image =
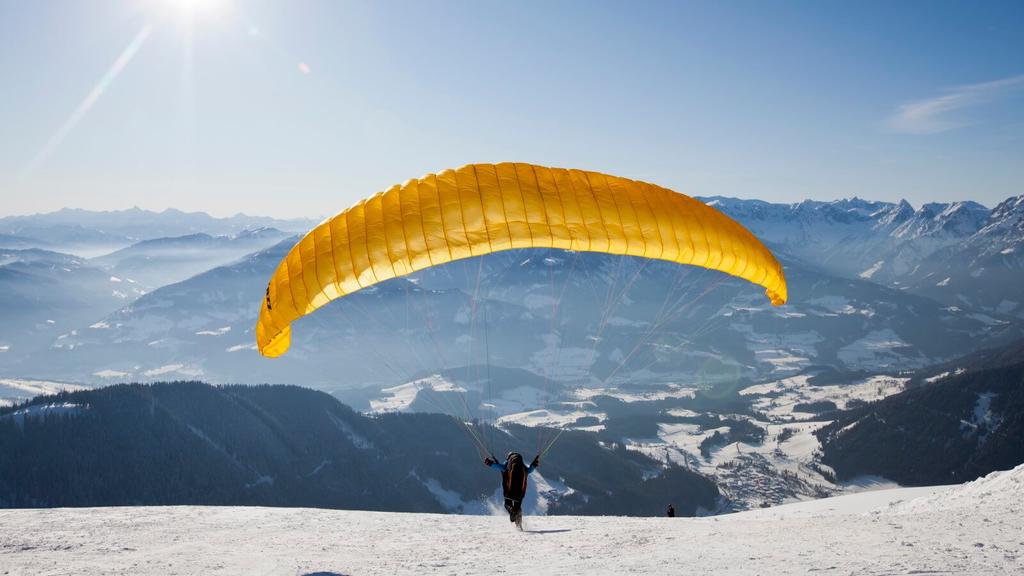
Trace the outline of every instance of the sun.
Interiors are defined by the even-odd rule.
[[[163,0],[163,3],[169,8],[181,15],[192,16],[207,16],[216,15],[222,12],[226,6],[228,0]]]

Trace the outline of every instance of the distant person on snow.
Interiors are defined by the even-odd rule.
[[[672,504],[670,504],[667,509],[667,517],[672,518],[676,517],[675,516],[675,512],[674,508]]]
[[[505,508],[509,513],[510,521],[515,523],[518,528],[522,530],[522,501],[525,496],[528,481],[527,476],[539,467],[539,455],[535,457],[529,466],[525,466],[521,455],[516,452],[509,452],[504,463],[500,463],[496,460],[489,457],[485,458],[484,464],[502,472],[502,484]]]

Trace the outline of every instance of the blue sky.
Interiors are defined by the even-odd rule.
[[[0,215],[49,211],[66,206],[96,209],[147,208],[315,217],[331,214],[378,190],[424,173],[471,162],[508,160],[591,169],[654,182],[691,195],[726,195],[788,202],[854,196],[914,203],[972,198],[987,205],[1024,192],[1024,2],[385,2],[218,0],[0,0]]]

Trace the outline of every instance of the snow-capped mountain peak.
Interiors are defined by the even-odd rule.
[[[878,222],[872,227],[876,230],[886,230],[899,225],[904,222],[913,217],[915,210],[906,200],[901,200],[898,204],[890,206],[886,206],[875,212],[870,216]]]
[[[999,239],[1000,242],[1004,244],[1003,248],[1012,247],[1024,241],[1024,195],[1009,198],[1001,203],[992,210],[989,218],[984,227],[978,232],[978,236],[986,236]]]
[[[909,240],[938,235],[950,236],[959,239],[967,238],[982,228],[989,215],[989,209],[975,202],[967,201],[948,203],[929,203],[924,205],[901,225],[892,231],[892,237],[901,240]]]

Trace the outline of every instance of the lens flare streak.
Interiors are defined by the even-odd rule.
[[[107,71],[90,91],[20,174],[21,179],[28,178],[48,159],[61,143],[96,103],[117,77],[136,55],[152,32],[152,26],[148,24],[143,26],[133,39],[125,48]]]

